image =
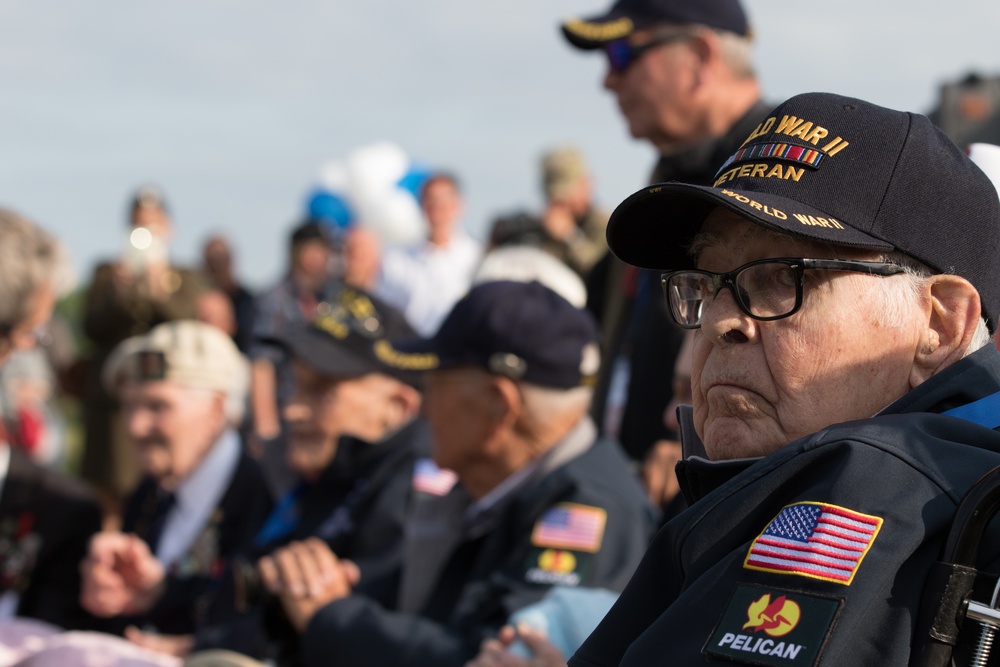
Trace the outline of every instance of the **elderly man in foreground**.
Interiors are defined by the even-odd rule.
[[[958,502],[981,475],[1000,463],[999,410],[982,408],[1000,389],[1000,357],[989,340],[1000,313],[1000,204],[988,178],[925,118],[830,94],[806,94],[777,107],[720,170],[712,187],[671,183],[645,188],[619,206],[608,225],[611,249],[628,263],[667,271],[662,279],[671,314],[680,326],[697,330],[692,367],[693,410],[681,416],[686,459],[677,470],[691,507],[661,530],[625,592],[569,663],[574,666],[657,664],[666,655],[672,664],[905,665],[915,658],[934,608],[921,609],[922,591],[942,548]],[[985,552],[979,565],[996,572],[996,552]]]

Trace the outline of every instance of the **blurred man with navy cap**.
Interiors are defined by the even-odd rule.
[[[751,57],[752,33],[749,20],[739,0],[619,0],[602,14],[567,21],[561,25],[563,35],[574,48],[604,54],[607,65],[603,86],[614,95],[632,137],[649,142],[659,155],[650,183],[673,180],[708,185],[717,169],[764,117],[771,105],[763,104]],[[654,272],[636,270],[609,254],[593,270],[588,279],[589,308],[600,318],[604,361],[595,390],[593,414],[602,432],[619,440],[631,458],[653,468],[677,457],[665,456],[663,450],[677,450],[676,435],[665,427],[661,414],[672,398],[671,372],[684,335],[657,304],[658,277]],[[662,478],[664,474],[647,470],[646,478]]]
[[[419,497],[409,518],[398,599],[394,605],[381,605],[352,591],[351,573],[328,556],[293,546],[284,559],[276,558],[275,581],[292,621],[303,631],[301,652],[304,665],[324,665],[334,655],[338,665],[463,665],[506,621],[512,611],[536,601],[553,585],[620,588],[628,579],[650,536],[654,518],[642,491],[613,442],[599,439],[587,413],[593,376],[598,366],[597,333],[591,317],[538,283],[494,282],[479,284],[458,302],[432,339],[394,342],[375,349],[381,357],[428,372],[424,408],[432,430],[434,462],[457,473],[459,482],[447,495]],[[311,598],[293,593],[292,586],[319,591]]]
[[[951,649],[960,624],[959,613],[974,582],[992,591],[1000,561],[996,547],[983,549],[963,571],[938,564],[958,503],[980,476],[1000,463],[1000,357],[989,338],[1000,314],[1000,201],[988,178],[926,118],[827,93],[795,96],[771,112],[721,168],[710,187],[668,182],[637,191],[616,209],[609,226],[609,246],[626,262],[661,271],[669,310],[679,325],[695,331],[692,365],[692,407],[679,415],[686,457],[677,470],[691,507],[661,530],[628,587],[570,665],[646,665],[667,654],[676,664],[905,665]]]
[[[295,389],[283,409],[288,429],[286,456],[299,481],[279,502],[256,537],[252,548],[238,560],[220,593],[213,602],[206,625],[199,630],[196,649],[226,648],[285,664],[290,661],[299,637],[260,591],[256,561],[295,540],[322,541],[336,557],[350,560],[361,578],[359,589],[374,599],[395,600],[394,576],[402,559],[404,523],[411,496],[429,492],[445,493],[454,481],[453,473],[436,470],[430,460],[430,437],[425,420],[419,417],[422,375],[395,357],[375,354],[389,338],[415,336],[402,313],[357,288],[344,287],[318,307],[318,315],[311,323],[292,326],[273,341],[288,353],[295,379]]]

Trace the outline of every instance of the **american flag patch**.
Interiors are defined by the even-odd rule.
[[[744,563],[746,569],[804,576],[849,585],[852,581],[861,562],[873,543],[882,525],[883,519],[823,503],[804,502],[786,506],[753,542]]]
[[[412,480],[412,488],[416,491],[438,496],[446,495],[456,483],[457,477],[453,471],[446,469],[440,468],[429,458],[418,459],[415,465]]]
[[[606,511],[597,507],[567,503],[561,503],[546,511],[535,525],[532,533],[531,542],[534,546],[592,552],[596,552],[601,548],[606,521]]]

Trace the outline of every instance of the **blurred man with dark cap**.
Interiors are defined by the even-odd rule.
[[[279,406],[291,395],[294,385],[290,361],[282,348],[268,341],[281,337],[290,327],[314,320],[318,305],[330,299],[341,286],[332,271],[333,247],[327,226],[320,221],[307,219],[292,230],[289,241],[288,271],[275,285],[256,296],[252,344],[249,355],[252,361],[251,404],[252,429],[251,450],[262,459],[272,492],[278,497],[288,490],[294,477],[284,461],[284,430]]]
[[[1000,464],[1000,355],[990,341],[1000,314],[1000,200],[988,177],[925,117],[838,95],[812,93],[791,97],[751,131],[707,187],[674,182],[644,188],[624,201],[612,215],[607,233],[611,249],[629,263],[660,271],[669,311],[678,324],[694,332],[691,370],[693,407],[680,413],[685,458],[677,472],[690,506],[658,533],[639,569],[610,612],[569,663],[575,667],[651,665],[667,657],[678,664],[853,665],[992,665],[996,656],[962,660],[983,636],[972,619],[973,601],[995,607],[1000,550],[997,546],[996,481],[984,487],[979,480]],[[992,505],[962,503],[973,488]]]
[[[11,447],[4,424],[0,421],[0,622],[18,616],[33,618],[71,629],[81,629],[94,626],[96,620],[85,612],[79,604],[80,580],[78,564],[85,554],[90,537],[101,528],[101,511],[91,493],[83,484],[32,462],[25,452]],[[21,215],[6,209],[0,209],[0,365],[15,351],[31,348],[44,333],[57,294],[59,275],[67,270],[66,260],[54,238]]]
[[[119,514],[121,500],[134,486],[141,473],[124,431],[118,402],[105,388],[101,380],[104,365],[112,350],[126,338],[143,334],[162,322],[195,317],[197,299],[205,284],[200,273],[170,264],[168,249],[172,231],[170,212],[162,191],[154,186],[145,184],[134,193],[128,207],[128,226],[123,254],[115,260],[100,264],[95,269],[87,294],[83,325],[84,332],[92,343],[84,401],[85,442],[82,465],[82,476],[95,486],[105,499],[107,509],[112,516]]]
[[[567,21],[561,26],[564,37],[576,48],[604,53],[608,64],[603,86],[614,94],[632,137],[649,142],[660,155],[650,182],[673,180],[701,184],[710,183],[722,162],[729,157],[770,108],[760,102],[760,91],[751,60],[751,28],[739,0],[620,0],[601,15]],[[676,437],[663,425],[662,414],[671,397],[671,370],[683,337],[654,297],[659,293],[658,275],[629,267],[609,254],[594,269],[588,282],[589,307],[601,321],[605,364],[596,389],[593,413],[604,433],[617,436],[628,453],[635,461],[643,461],[657,442]],[[651,464],[665,457],[653,456]]]
[[[408,523],[398,598],[388,607],[353,592],[357,573],[316,544],[294,543],[261,565],[268,582],[278,592],[293,623],[302,634],[302,662],[320,666],[336,655],[338,665],[461,665],[476,654],[480,642],[504,624],[512,611],[538,600],[552,585],[620,588],[645,548],[654,523],[653,512],[615,444],[599,438],[587,414],[591,381],[599,363],[596,328],[590,316],[538,283],[496,282],[477,285],[454,307],[433,339],[380,345],[380,356],[428,373],[424,407],[432,431],[434,463],[455,471],[460,482],[445,495],[425,495],[416,501]]]
[[[82,602],[94,615],[117,618],[120,631],[130,622],[173,634],[192,633],[197,621],[199,601],[215,587],[229,558],[247,548],[271,508],[271,500],[258,463],[247,456],[235,427],[243,416],[249,374],[246,362],[229,337],[211,325],[191,320],[181,320],[160,325],[144,335],[125,340],[113,353],[106,366],[105,379],[109,389],[121,395],[129,435],[145,474],[139,486],[129,497],[123,515],[122,532],[104,532],[95,537],[82,568],[84,575]]]
[[[392,604],[396,595],[394,575],[401,564],[405,516],[413,493],[447,493],[455,475],[435,469],[430,459],[430,437],[425,420],[419,418],[421,373],[397,361],[406,358],[376,353],[376,347],[393,337],[409,337],[415,335],[401,313],[355,288],[344,288],[330,301],[321,305],[315,322],[291,327],[277,342],[289,351],[296,380],[294,393],[283,409],[289,429],[287,448],[288,464],[299,477],[299,483],[280,501],[232,573],[232,579],[212,604],[207,627],[199,629],[196,649],[225,648],[283,664],[293,663],[299,638],[278,609],[268,609],[254,567],[257,559],[292,541],[313,538],[323,541],[338,557],[352,560],[361,575],[360,589],[366,596]]]

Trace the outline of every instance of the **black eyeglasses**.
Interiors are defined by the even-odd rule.
[[[701,328],[704,305],[715,298],[723,287],[729,288],[742,312],[757,320],[767,321],[785,318],[797,312],[802,304],[804,277],[806,269],[848,271],[880,276],[889,276],[902,273],[906,270],[898,264],[852,260],[776,258],[759,260],[745,264],[730,272],[720,273],[696,270],[684,270],[661,274],[661,281],[671,315],[678,325],[687,329]]]
[[[634,45],[623,39],[614,40],[604,45],[604,50],[608,60],[611,70],[617,73],[621,73],[625,71],[645,52],[655,47],[666,44],[689,39],[693,36],[689,34],[676,34],[667,36],[661,36],[640,44]]]

